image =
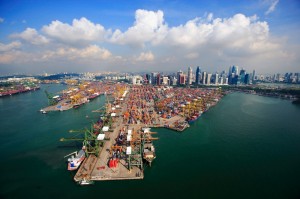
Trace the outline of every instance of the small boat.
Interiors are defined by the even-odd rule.
[[[84,179],[78,182],[80,185],[89,185],[94,184],[94,181],[90,180],[88,180],[84,178]]]
[[[48,113],[44,110],[42,109],[39,111],[43,114],[47,114]]]
[[[70,171],[78,169],[78,168],[85,158],[85,154],[84,150],[81,149],[77,154],[77,151],[73,152],[74,153],[69,154],[66,156],[65,157],[71,156],[72,157],[68,158],[68,170]]]

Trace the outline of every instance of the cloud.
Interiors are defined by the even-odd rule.
[[[288,60],[286,64],[292,65],[299,60],[297,56],[292,56],[293,51],[299,47],[292,49],[280,38],[273,36],[266,21],[260,20],[257,15],[247,16],[241,13],[225,18],[218,18],[212,13],[207,13],[200,17],[196,17],[176,26],[169,26],[165,20],[163,11],[151,11],[139,9],[135,13],[135,19],[134,24],[123,31],[118,29],[112,30],[85,18],[74,19],[71,25],[57,20],[43,26],[40,30],[28,28],[22,32],[11,35],[10,38],[21,40],[5,44],[0,43],[0,56],[2,63],[47,62],[52,66],[70,62],[71,66],[81,63],[87,71],[91,62],[95,67],[108,62],[112,68],[122,67],[130,64],[135,70],[144,70],[140,66],[142,61],[146,69],[154,67],[153,70],[158,70],[166,66],[171,68],[166,70],[177,70],[179,66],[194,65],[225,66],[235,64],[256,66],[261,65],[280,68],[284,60]]]
[[[110,40],[114,43],[123,45],[128,44],[134,46],[144,46],[145,42],[150,42],[153,44],[160,43],[160,42],[164,37],[167,32],[167,26],[164,22],[163,12],[159,10],[155,12],[156,11],[149,11],[140,9],[136,11],[135,16],[135,22],[133,26],[128,28],[126,32],[122,33],[119,29],[115,30]]]
[[[1,18],[0,16],[0,23],[3,23],[4,22],[4,18]]]
[[[136,61],[153,61],[154,60],[154,56],[151,51],[147,52],[141,52],[140,54],[136,59]]]
[[[265,15],[268,15],[274,11],[275,11],[276,7],[279,2],[279,0],[273,0],[271,3],[271,4],[268,9],[265,13]]]
[[[32,63],[32,62],[34,59],[34,54],[29,53],[19,50],[14,49],[12,50],[0,53],[0,64],[12,64],[17,63],[17,64]]]
[[[101,60],[105,60],[110,58],[112,56],[111,52],[107,50],[96,45],[89,45],[88,47],[80,49],[71,47],[63,47],[56,49],[53,51],[49,51],[45,53],[44,54],[41,58],[43,60],[49,60],[58,58],[62,58],[70,60],[89,59]]]
[[[198,58],[199,56],[199,54],[195,52],[194,53],[190,53],[185,56],[185,58],[192,59]]]
[[[18,33],[10,35],[11,38],[19,38],[24,40],[32,44],[37,45],[45,44],[49,43],[49,39],[48,39],[44,36],[40,35],[35,29],[31,28],[27,28],[26,30],[21,33]]]
[[[245,54],[255,54],[277,49],[278,46],[269,41],[269,28],[266,22],[257,21],[257,16],[247,17],[242,14],[237,14],[230,18],[216,18],[210,22],[201,20],[200,18],[196,18],[185,23],[186,24],[170,28],[170,29],[164,41],[164,44],[181,48],[181,52],[184,48],[191,53],[195,50],[206,50],[207,52],[212,51],[222,51],[225,53],[218,53],[223,55],[230,54],[232,57],[236,51],[238,57],[242,52]],[[190,58],[196,57],[191,55],[185,57]]]
[[[56,21],[52,21],[51,24],[43,26],[42,30],[46,35],[50,37],[66,43],[73,44],[92,42],[103,41],[106,35],[108,30],[106,31],[102,25],[93,23],[84,17],[83,17],[78,20],[79,19],[74,19],[71,25],[67,24],[68,23],[63,23],[57,20]]]
[[[4,44],[0,42],[0,52],[10,51],[11,50],[15,49],[20,48],[21,44],[20,42],[16,41],[10,43],[8,44]]]

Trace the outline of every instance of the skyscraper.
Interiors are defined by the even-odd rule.
[[[208,73],[210,74],[207,74],[207,79],[206,84],[209,85],[210,85],[212,74]]]
[[[177,84],[180,85],[180,77],[183,73],[181,70],[177,72]]]
[[[200,84],[201,78],[201,70],[199,66],[198,66],[196,70],[196,82],[195,82],[198,86]]]
[[[152,72],[151,75],[151,84],[155,85],[156,83],[157,73],[156,72]]]
[[[187,81],[188,79],[187,83],[188,85],[192,84],[192,69],[190,66],[188,69],[188,77]]]
[[[154,84],[159,85],[161,84],[161,76],[159,72],[156,77],[156,83]]]
[[[219,83],[219,74],[217,72],[215,75],[214,84],[218,85]]]
[[[256,82],[255,81],[255,77],[256,73],[255,75],[255,70],[253,70],[252,77],[252,83]]]
[[[240,72],[240,83],[244,84],[245,82],[246,71],[242,68]]]
[[[204,72],[206,71],[202,72],[202,84],[206,84],[206,72]]]

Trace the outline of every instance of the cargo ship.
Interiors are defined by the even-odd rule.
[[[155,148],[152,141],[153,140],[156,138],[152,138],[150,130],[150,128],[145,128],[143,129],[144,133],[143,140],[144,138],[143,151],[143,159],[147,161],[151,167],[151,165],[152,161],[156,158],[155,149]]]
[[[99,96],[101,94],[97,93],[94,93],[88,97],[89,100],[93,99]]]
[[[72,157],[68,158],[68,170],[70,171],[77,170],[81,163],[84,161],[85,157],[85,153],[83,149],[81,149],[77,154],[77,151],[74,152],[65,156],[65,158],[69,156],[70,156]]]
[[[187,122],[190,124],[195,122],[201,115],[200,113],[195,113],[194,115],[187,119]]]

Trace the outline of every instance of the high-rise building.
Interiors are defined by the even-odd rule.
[[[161,83],[161,76],[159,72],[156,77],[156,82],[155,83],[156,85],[160,85]]]
[[[170,83],[171,85],[175,86],[176,85],[178,80],[177,79],[174,75],[173,77],[169,79],[171,80]]]
[[[169,85],[169,78],[166,76],[165,75],[162,79],[162,84],[167,85]]]
[[[187,83],[188,85],[192,84],[192,69],[190,66],[188,69],[188,74]]]
[[[206,81],[207,85],[210,85],[211,81],[212,74],[208,73],[210,74],[207,74],[207,80]]]
[[[224,78],[222,77],[220,77],[219,80],[218,84],[219,82],[219,85],[223,85]]]
[[[152,72],[151,75],[151,84],[155,85],[156,83],[157,73],[156,72]]]
[[[199,66],[198,66],[196,70],[196,82],[195,82],[198,86],[200,84],[201,80],[201,70]]]
[[[151,76],[148,74],[146,74],[144,78],[144,83],[147,84],[151,83]]]
[[[215,75],[214,84],[218,85],[219,83],[219,74],[217,72]]]
[[[244,83],[246,84],[250,84],[250,78],[249,80],[250,75],[248,74],[246,74],[244,78]]]
[[[180,74],[179,79],[179,84],[182,85],[186,84],[186,76],[184,74]]]
[[[206,84],[206,80],[207,76],[206,77],[207,74],[204,70],[202,73],[202,84]]]
[[[242,68],[240,72],[240,83],[245,84],[245,79],[246,71]]]
[[[177,84],[180,85],[180,77],[183,73],[181,70],[177,72]]]
[[[255,77],[256,79],[255,75],[256,77],[255,70],[253,70],[252,77],[252,83],[256,82],[255,81]]]

